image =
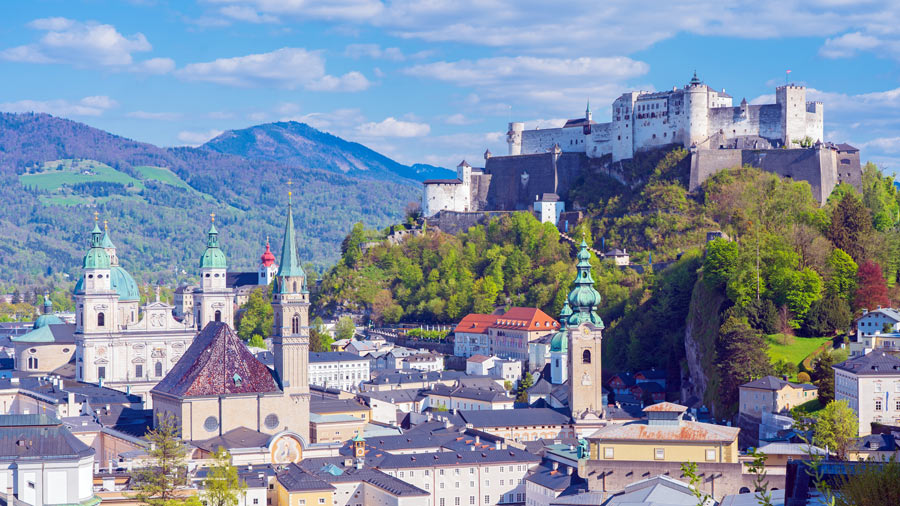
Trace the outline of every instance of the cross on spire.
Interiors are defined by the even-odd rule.
[[[97,222],[98,220],[99,213],[96,211],[94,211],[94,221]]]
[[[292,192],[291,188],[293,183],[292,184],[292,180],[289,179],[288,183],[287,181],[288,189],[289,205],[291,204],[292,200]]]
[[[104,230],[108,231],[108,220],[104,220]]]
[[[215,215],[216,216],[214,212],[212,213],[210,213],[211,221],[212,222],[214,223],[215,219]]]

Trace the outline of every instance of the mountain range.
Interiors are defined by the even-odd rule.
[[[44,114],[0,114],[0,258],[0,279],[27,282],[37,274],[78,273],[94,211],[108,224],[123,265],[145,281],[169,281],[193,274],[205,244],[205,234],[212,212],[232,270],[254,270],[268,237],[276,251],[280,246],[287,201],[288,180],[292,182],[294,218],[299,238],[298,248],[303,260],[322,268],[340,258],[340,243],[354,222],[361,221],[369,227],[382,227],[400,221],[407,203],[419,200],[422,179],[449,176],[449,170],[428,166],[405,166],[358,143],[350,142],[300,123],[275,123],[226,132],[202,146],[165,148],[124,138],[81,123]]]

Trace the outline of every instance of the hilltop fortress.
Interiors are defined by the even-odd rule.
[[[432,216],[441,211],[468,212],[515,210],[546,210],[557,215],[564,209],[569,187],[586,170],[599,169],[614,176],[616,165],[642,151],[680,146],[691,150],[690,190],[695,190],[710,176],[723,169],[749,164],[785,177],[808,181],[817,200],[823,203],[837,183],[846,182],[860,187],[861,173],[858,150],[846,144],[835,145],[824,141],[824,104],[806,101],[806,87],[793,84],[776,87],[775,104],[750,105],[744,98],[737,107],[724,89],[716,90],[705,84],[695,75],[685,87],[661,92],[632,91],[623,94],[611,104],[611,122],[594,123],[589,103],[583,118],[570,119],[560,128],[526,130],[523,122],[511,122],[507,134],[508,156],[494,156],[486,151],[484,168],[476,168],[463,161],[457,169],[457,179],[424,181],[423,208],[425,216]]]

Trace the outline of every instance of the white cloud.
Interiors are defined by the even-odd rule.
[[[207,114],[210,119],[231,119],[235,117],[234,113],[226,111],[214,111]]]
[[[900,136],[895,136],[891,137],[883,137],[875,138],[860,144],[859,148],[872,148],[884,153],[896,154],[900,152]]]
[[[126,113],[126,116],[133,118],[140,119],[170,121],[174,121],[183,117],[182,113],[174,112],[151,112],[140,110]]]
[[[275,16],[288,16],[296,18],[327,20],[339,20],[359,21],[370,19],[384,11],[384,5],[378,0],[248,0],[207,0],[211,3],[232,6],[241,6]]]
[[[568,80],[581,77],[595,79],[598,75],[608,80],[622,80],[642,75],[650,69],[646,63],[623,57],[586,57],[567,59],[519,56],[517,57],[497,57],[474,60],[444,61],[416,65],[403,70],[409,75],[431,78],[463,85],[485,85],[496,84],[504,80],[554,77]]]
[[[197,146],[201,145],[223,133],[223,131],[214,129],[205,132],[189,131],[182,131],[178,133],[177,137],[179,141],[191,146]]]
[[[210,62],[192,63],[175,72],[182,79],[193,81],[202,81],[241,87],[274,87],[292,90],[299,87],[316,91],[360,91],[368,88],[370,83],[360,72],[352,71],[340,76],[328,75],[325,71],[325,62],[320,51],[309,51],[305,49],[285,47],[271,52],[228,58],[221,58]]]
[[[166,73],[175,65],[169,58],[155,58],[141,62],[134,62],[133,54],[150,51],[153,47],[141,32],[126,36],[119,32],[114,26],[91,21],[82,22],[60,17],[37,19],[27,24],[31,28],[45,32],[37,42],[13,47],[0,51],[0,58],[10,61],[33,63],[48,63],[69,64],[79,67],[103,67],[153,73]]]
[[[882,45],[882,41],[872,36],[866,35],[860,32],[847,33],[835,38],[828,38],[820,49],[819,54],[828,58],[844,58],[854,56],[857,52],[862,51],[875,49]]]
[[[235,20],[244,21],[252,23],[274,23],[278,22],[277,17],[267,14],[260,14],[254,9],[247,6],[233,5],[220,8],[220,13],[227,17]]]
[[[351,58],[357,59],[361,58],[384,59],[396,61],[404,61],[406,57],[399,48],[393,47],[383,48],[377,44],[350,44],[345,48],[344,55]]]
[[[20,113],[34,112],[51,114],[57,116],[100,116],[107,110],[118,106],[116,101],[106,96],[88,96],[76,102],[60,99],[46,101],[30,100],[22,100],[11,102],[0,103],[0,110],[7,112]]]
[[[466,125],[478,122],[478,120],[474,120],[469,118],[461,113],[457,113],[446,117],[444,120],[445,123],[451,125]]]
[[[373,122],[369,122],[358,126],[356,130],[358,134],[364,137],[400,137],[405,138],[426,136],[430,131],[429,124],[398,120],[393,117],[389,117],[378,123]]]

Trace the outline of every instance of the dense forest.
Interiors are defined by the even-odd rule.
[[[697,328],[691,330],[708,384],[721,390],[720,413],[734,408],[737,383],[772,372],[797,373],[797,364],[772,363],[765,351],[771,335],[785,340],[816,336],[836,336],[847,330],[854,314],[896,301],[900,251],[900,238],[896,231],[900,214],[900,198],[892,180],[872,164],[865,165],[862,192],[841,184],[822,207],[816,203],[806,182],[783,179],[747,166],[722,172],[707,181],[697,193],[687,192],[685,150],[650,153],[629,163],[624,172],[633,185],[627,186],[600,174],[586,175],[572,191],[577,204],[585,210],[585,218],[570,235],[586,237],[595,248],[626,247],[634,265],[624,268],[593,258],[596,287],[604,299],[599,311],[606,324],[603,359],[608,371],[654,367],[667,368],[675,385],[689,369],[685,348],[686,326],[692,318],[707,323],[707,340]],[[574,276],[574,246],[561,240],[554,226],[540,223],[527,212],[498,218],[453,237],[431,229],[396,246],[385,242],[362,253],[360,246],[376,234],[357,224],[342,244],[342,260],[325,274],[315,307],[327,313],[339,307],[369,311],[375,321],[390,323],[401,321],[453,322],[469,312],[489,312],[503,306],[532,305],[557,315]],[[721,232],[724,237],[707,242],[707,232]]]
[[[78,123],[42,114],[0,114],[0,203],[0,278],[22,285],[56,272],[77,274],[95,211],[108,221],[124,267],[142,281],[170,281],[193,274],[202,251],[210,213],[214,213],[231,269],[254,271],[268,236],[277,250],[282,237],[289,180],[294,194],[294,218],[300,241],[298,248],[302,258],[322,269],[338,260],[339,244],[355,221],[377,228],[400,220],[405,206],[420,197],[418,182],[393,176],[379,181],[376,170],[369,179],[303,165],[296,160],[290,163],[242,157],[200,148],[162,148],[125,139]],[[20,176],[51,162],[64,159],[93,160],[108,165],[115,176],[133,183],[102,182],[69,184],[64,195],[51,194],[46,188],[22,185]],[[175,180],[150,180],[145,169],[164,168]],[[356,155],[365,148],[356,144]]]

